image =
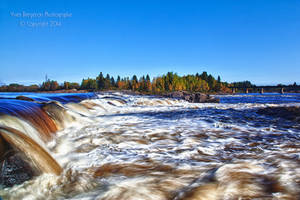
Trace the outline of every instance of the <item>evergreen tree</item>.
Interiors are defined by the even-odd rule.
[[[146,78],[147,83],[149,80],[150,82],[150,77],[147,73]]]
[[[152,89],[151,84],[150,77],[147,73],[146,78],[145,91],[150,92]]]
[[[98,87],[99,90],[103,90],[105,85],[105,82],[104,77],[102,72],[100,72],[99,76],[96,78]]]
[[[110,81],[111,83],[111,87],[116,87],[116,83],[115,82],[114,77],[111,77]]]
[[[201,79],[207,81],[208,81],[208,76],[207,72],[204,71],[200,76]]]
[[[135,74],[134,76],[133,74],[132,81],[138,82],[137,76]]]
[[[110,75],[108,73],[105,78],[104,84],[104,88],[106,89],[110,89],[111,85]]]
[[[207,82],[211,91],[213,91],[215,86],[215,80],[212,75],[209,75],[207,78]]]

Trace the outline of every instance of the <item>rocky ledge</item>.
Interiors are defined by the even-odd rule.
[[[182,99],[187,101],[191,103],[219,103],[220,101],[220,99],[213,97],[207,94],[199,93],[201,92],[192,93],[184,91],[174,91],[176,92],[171,92],[164,95],[162,96],[170,98]]]
[[[35,100],[29,97],[24,96],[20,95],[22,96],[18,96],[15,98],[19,100],[30,101],[35,101]]]
[[[256,112],[259,114],[267,115],[275,117],[280,117],[289,120],[300,122],[300,107],[296,106],[293,106],[289,107],[268,107],[260,109]]]

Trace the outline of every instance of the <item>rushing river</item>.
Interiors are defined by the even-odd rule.
[[[263,94],[231,95],[217,96],[222,100],[219,104],[209,103],[205,104],[189,103],[181,100],[123,94],[119,93],[85,94],[62,95],[58,94],[40,94],[24,93],[22,94],[44,104],[12,99],[21,94],[1,93],[0,98],[0,125],[18,130],[19,132],[6,128],[2,129],[2,137],[19,151],[25,151],[24,159],[38,167],[41,173],[33,173],[27,181],[8,187],[0,186],[0,198],[5,199],[56,199],[137,200],[171,200],[190,199],[199,200],[272,199],[300,199],[300,123],[295,121],[256,113],[259,108],[283,106],[300,106],[300,94]],[[28,137],[32,138],[42,151],[54,159],[37,158],[37,148],[30,148],[20,140],[18,144],[13,143],[15,137],[25,134],[21,136],[28,146]],[[15,170],[5,168],[5,162],[2,161],[2,174]],[[58,165],[51,165],[56,161]],[[43,119],[40,123],[37,119]],[[46,126],[42,123],[51,124]]]

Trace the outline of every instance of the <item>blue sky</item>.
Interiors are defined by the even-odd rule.
[[[215,76],[220,75],[222,80],[230,82],[235,81],[249,80],[255,84],[300,83],[300,0],[294,0],[156,0],[101,0],[97,1],[85,0],[80,1],[64,0],[40,1],[26,0],[0,0],[0,82],[8,84],[14,82],[25,84],[38,83],[42,82],[47,74],[49,78],[62,82],[64,80],[81,82],[82,78],[96,77],[101,70],[105,74],[127,76],[148,74],[152,77],[171,71],[176,72],[181,75],[205,71]],[[14,17],[12,13],[71,13],[71,17],[64,18],[41,16],[43,17]],[[40,25],[48,22],[47,26]],[[41,23],[35,27],[30,26]]]

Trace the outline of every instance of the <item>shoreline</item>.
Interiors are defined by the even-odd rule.
[[[146,93],[138,91],[128,90],[82,90],[77,90],[71,89],[73,90],[64,90],[44,91],[12,91],[0,92],[1,93],[42,93],[57,94],[80,93],[92,93],[111,92],[119,92],[127,94],[136,95],[164,96],[171,93],[182,92],[192,94],[199,93],[207,95],[242,95],[261,94],[261,95],[268,94],[281,94],[281,95],[288,94],[299,94],[300,92],[285,92],[284,94],[278,93],[280,92],[266,92],[262,94],[258,92],[256,93],[206,93],[200,92],[180,91],[173,91],[157,93]]]

